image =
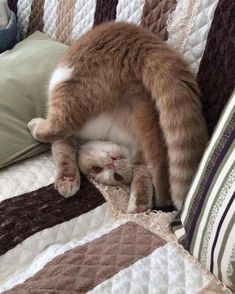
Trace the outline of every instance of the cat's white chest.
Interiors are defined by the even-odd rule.
[[[86,141],[101,140],[107,141],[111,141],[116,144],[123,145],[124,145],[130,148],[134,148],[136,145],[136,143],[133,137],[119,125],[118,125],[116,121],[114,120],[109,116],[105,114],[101,114],[95,118],[88,121],[81,130],[78,135],[82,139]]]

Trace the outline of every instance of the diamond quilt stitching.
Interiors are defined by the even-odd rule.
[[[8,198],[32,191],[38,189],[43,186],[47,186],[53,182],[55,178],[54,176],[55,168],[53,159],[49,152],[47,153],[15,164],[1,171],[0,172],[0,202]]]
[[[26,34],[29,21],[29,17],[31,12],[31,8],[32,0],[18,0],[17,7],[18,11],[17,12],[18,32],[18,36],[19,40],[22,40],[25,36]]]
[[[234,16],[235,2],[231,1],[220,1],[215,12],[215,14],[207,39],[206,48],[201,61],[199,71],[197,77],[198,82],[203,94],[203,101],[205,117],[207,122],[209,133],[211,135],[218,121],[220,115],[234,89],[235,72],[234,67],[232,62],[235,58],[234,41],[235,27]]]
[[[116,20],[121,21],[126,21],[135,23],[139,24],[140,23],[142,14],[143,8],[145,1],[143,0],[119,0],[118,3],[117,7],[117,11]]]
[[[10,293],[15,293],[21,288],[26,290],[33,289],[60,291],[72,293],[78,291],[83,293],[92,288],[115,273],[119,272],[121,268],[128,266],[137,260],[149,254],[156,248],[165,244],[165,241],[139,226],[133,223],[128,223],[121,226],[107,234],[91,242],[75,248],[54,259],[40,272],[30,280],[21,286],[11,290]]]
[[[141,23],[143,26],[148,28],[153,32],[159,35],[165,40],[167,39],[167,33],[166,22],[169,15],[175,8],[176,6],[176,1],[174,0],[147,0],[149,1],[145,1],[145,6],[144,4],[142,19]]]
[[[45,0],[44,7],[44,12],[43,19],[44,25],[43,32],[49,36],[55,38],[56,32],[56,17],[57,1],[55,0]]]
[[[184,258],[172,244],[166,244],[166,245],[157,249],[150,255],[137,261],[136,263],[121,271],[110,279],[97,286],[88,293],[92,294],[98,293],[107,294],[134,294],[139,293],[162,294],[168,293],[173,294],[183,293],[188,294],[196,294],[199,289],[209,283],[210,278],[203,276],[199,270],[195,268],[194,264]]]
[[[199,7],[197,7],[197,12],[194,16],[194,18],[192,21],[192,26],[188,36],[184,39],[184,44],[181,49],[181,53],[182,52],[194,71],[197,72],[204,50],[211,23],[214,13],[215,9],[217,6],[218,0],[210,0],[206,1],[201,1]]]
[[[38,30],[41,31],[43,30],[44,23],[43,22],[43,16],[44,12],[43,8],[44,0],[37,0],[35,3],[35,0],[31,6],[31,13],[29,19],[29,24],[27,30],[27,35],[29,35]]]
[[[107,230],[122,223],[123,222],[112,220],[111,212],[107,204],[105,204],[89,212],[62,224],[57,225],[51,228],[41,231],[27,239],[13,249],[9,251],[4,255],[0,257],[0,291],[18,280],[21,282],[35,273],[34,268],[38,268],[38,261],[35,260],[35,266],[29,269],[30,264],[38,257],[40,262],[44,259],[44,262],[39,269],[54,257],[80,244],[83,244],[99,236],[99,232]],[[42,252],[49,250],[50,251],[44,253]],[[60,244],[59,247],[55,244]],[[40,257],[41,254],[42,260]]]
[[[80,0],[76,2],[75,9],[75,14],[73,24],[73,29],[72,38],[76,39],[80,37],[81,35],[87,31],[92,28],[94,20],[95,9],[96,5],[96,0]]]

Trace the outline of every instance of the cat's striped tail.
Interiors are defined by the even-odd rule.
[[[178,210],[180,210],[189,188],[208,140],[208,136],[205,119],[204,120],[200,99],[200,91],[193,75],[189,70],[185,62],[175,52],[167,51],[163,53],[168,55],[164,59],[166,62],[159,64],[159,53],[154,50],[152,54],[148,54],[141,71],[143,82],[145,86],[151,93],[153,98],[156,103],[156,107],[159,113],[160,123],[166,142],[168,151],[171,194],[174,204]]]

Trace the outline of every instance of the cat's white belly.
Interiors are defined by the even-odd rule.
[[[78,135],[80,138],[86,141],[101,140],[108,141],[112,141],[113,143],[126,146],[132,149],[136,149],[137,144],[134,138],[126,131],[114,120],[109,116],[105,114],[101,114],[95,118],[88,121],[85,125],[81,130]]]

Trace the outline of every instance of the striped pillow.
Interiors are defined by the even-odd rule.
[[[235,288],[235,91],[221,116],[210,142],[205,152],[200,164],[196,175],[186,199],[180,216],[171,223],[172,228],[176,236],[182,245],[209,270],[221,280],[229,286]]]

